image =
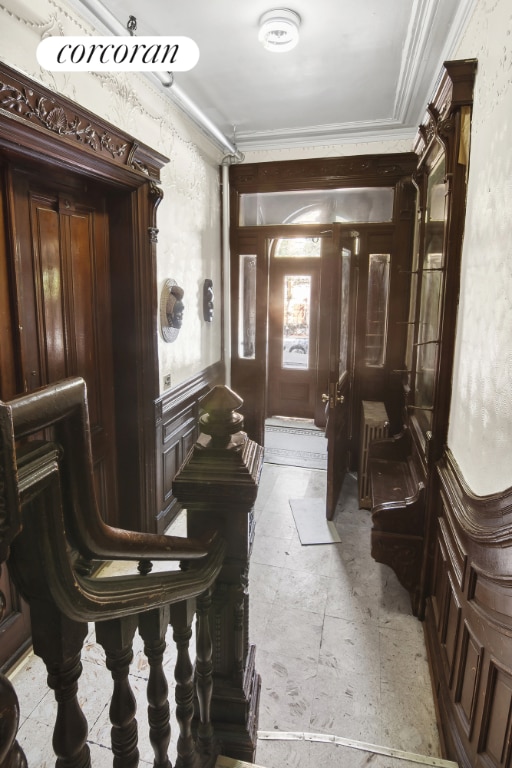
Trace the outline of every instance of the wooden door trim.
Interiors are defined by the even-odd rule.
[[[46,158],[47,162],[63,167],[72,167],[81,173],[103,179],[108,182],[116,181],[128,184],[144,183],[149,178],[159,183],[161,168],[168,162],[168,158],[69,99],[48,89],[5,64],[0,63],[0,140],[0,145],[7,149],[12,148],[19,154],[33,158],[35,153]],[[129,182],[127,172],[133,178]]]

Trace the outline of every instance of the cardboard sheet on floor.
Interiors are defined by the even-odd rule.
[[[300,540],[302,545],[309,545],[339,543],[341,540],[333,522],[327,520],[325,511],[326,506],[325,498],[303,498],[289,500],[290,505]]]

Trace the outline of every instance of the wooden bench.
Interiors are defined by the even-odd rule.
[[[371,555],[376,561],[390,566],[396,574],[400,582],[410,592],[413,609],[415,613],[421,573],[423,550],[424,524],[424,504],[425,488],[420,464],[408,429],[397,436],[371,443],[369,451],[369,465],[372,505]]]

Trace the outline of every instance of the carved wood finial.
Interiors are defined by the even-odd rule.
[[[212,437],[212,447],[218,447],[227,446],[230,440],[231,435],[243,429],[243,415],[235,412],[244,402],[235,392],[225,385],[217,385],[202,399],[201,406],[205,413],[199,419],[202,432]]]

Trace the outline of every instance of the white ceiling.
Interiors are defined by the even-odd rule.
[[[200,50],[199,62],[192,71],[175,73],[175,83],[226,136],[242,150],[326,144],[382,138],[408,138],[414,136],[444,61],[452,57],[455,44],[475,0],[286,0],[287,6],[300,15],[301,25],[299,44],[290,52],[277,54],[266,51],[258,41],[258,20],[265,11],[284,6],[270,0],[99,0],[124,27],[130,14],[137,18],[137,35],[185,35],[195,40]]]

